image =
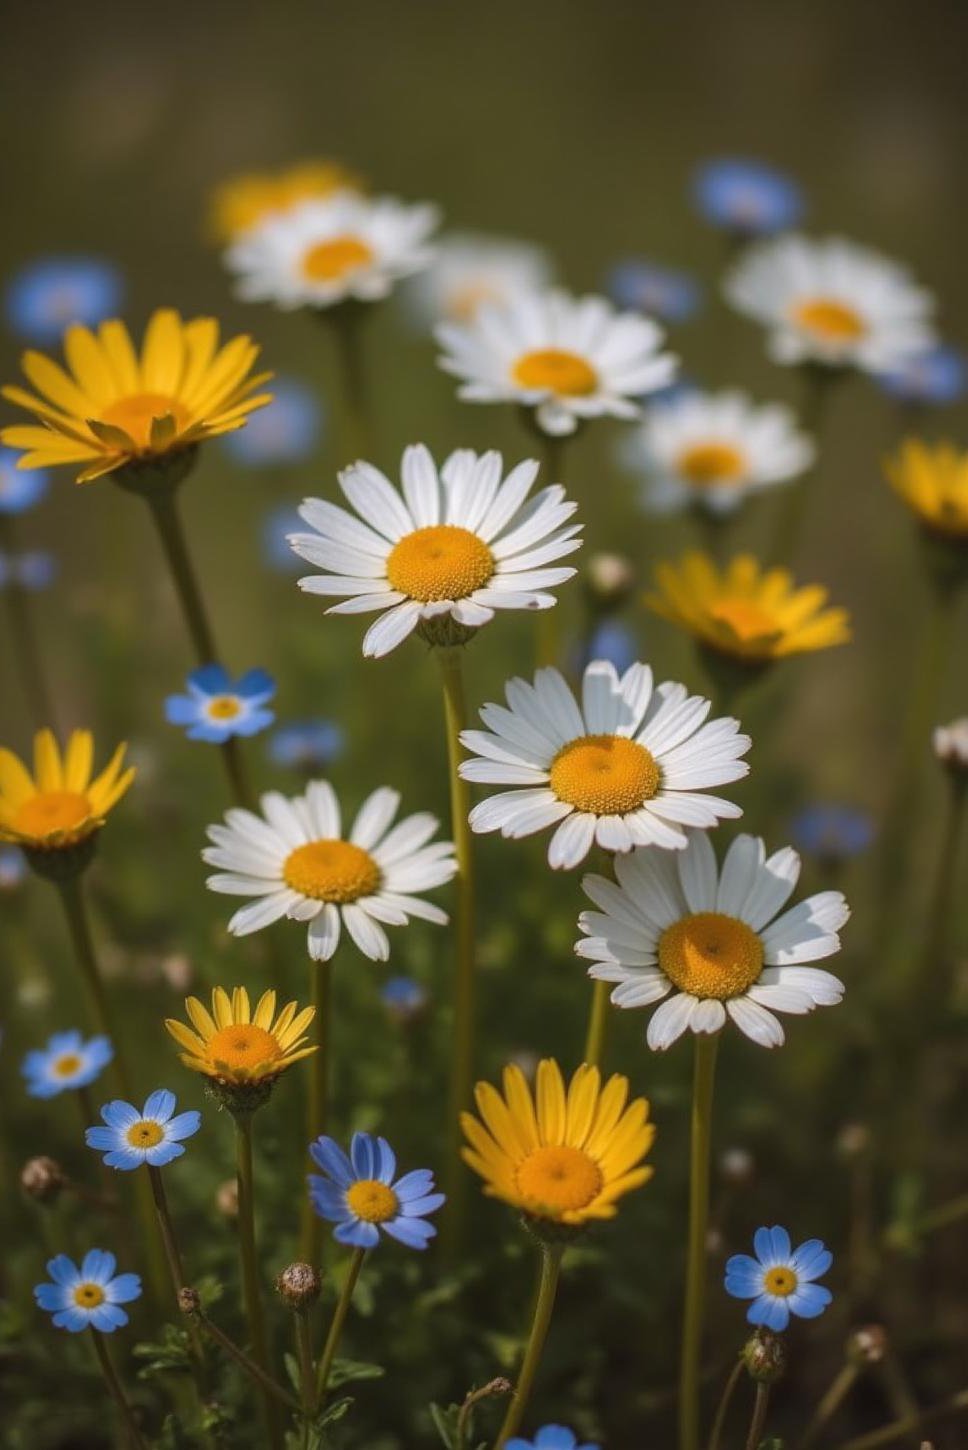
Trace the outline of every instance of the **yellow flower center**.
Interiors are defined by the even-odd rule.
[[[446,524],[420,528],[402,538],[391,551],[387,560],[387,578],[392,588],[420,602],[462,599],[486,585],[493,576],[495,565],[490,549],[474,532],[458,526]]]
[[[163,1128],[156,1122],[152,1120],[140,1120],[129,1127],[126,1131],[125,1135],[127,1143],[133,1148],[142,1149],[153,1147],[160,1143],[164,1137]]]
[[[514,381],[525,388],[547,390],[564,396],[586,396],[594,392],[598,385],[598,374],[586,360],[574,353],[556,347],[527,352],[515,362],[512,372]]]
[[[604,1185],[599,1165],[584,1151],[570,1146],[542,1146],[532,1151],[516,1168],[517,1190],[530,1208],[541,1216],[556,1218],[566,1212],[584,1209],[597,1197]]]
[[[624,814],[634,810],[656,795],[660,784],[660,770],[652,754],[643,746],[623,736],[600,734],[581,737],[567,744],[558,752],[550,767],[550,786],[558,799],[572,805],[579,811],[602,815]]]
[[[287,857],[283,866],[283,878],[290,888],[308,898],[339,904],[351,902],[374,893],[380,885],[381,871],[368,852],[351,843],[336,839],[320,839],[295,848]]]
[[[170,415],[175,419],[176,431],[181,432],[191,420],[186,408],[176,398],[160,393],[145,392],[121,398],[111,403],[101,414],[101,421],[124,431],[139,450],[149,450],[151,442],[151,427],[153,420]]]
[[[275,1061],[282,1056],[282,1051],[275,1037],[267,1030],[252,1024],[233,1024],[220,1029],[212,1036],[207,1045],[207,1054],[212,1063],[231,1072],[247,1073],[267,1062]]]
[[[90,819],[92,814],[91,806],[86,795],[78,792],[60,790],[40,791],[22,803],[14,816],[13,829],[23,837],[42,838],[55,832],[69,831]]]
[[[213,697],[208,703],[207,708],[210,718],[219,719],[231,719],[237,717],[242,709],[237,697],[226,695]]]
[[[746,457],[735,447],[728,444],[712,442],[690,446],[679,456],[678,467],[680,474],[692,484],[699,487],[728,483],[742,476],[746,467]]]
[[[759,977],[763,964],[763,947],[759,936],[744,922],[720,912],[701,912],[683,918],[664,930],[659,941],[658,958],[660,968],[674,985],[682,991],[703,999],[727,1000],[745,992]]]
[[[73,1290],[74,1303],[77,1307],[88,1309],[96,1308],[105,1301],[105,1295],[102,1287],[97,1284],[88,1282],[77,1284]]]
[[[57,1076],[66,1078],[72,1076],[78,1072],[82,1065],[82,1059],[76,1054],[68,1053],[57,1059],[53,1065],[53,1073]]]
[[[795,1291],[798,1285],[798,1278],[796,1274],[791,1268],[784,1266],[775,1266],[764,1273],[763,1285],[765,1292],[780,1297],[786,1298]]]
[[[374,253],[371,247],[359,237],[347,234],[314,244],[305,254],[302,260],[303,274],[311,281],[336,281],[365,266],[373,260]]]
[[[773,618],[757,604],[749,600],[740,598],[724,598],[709,605],[709,613],[712,619],[725,625],[744,643],[778,636],[782,632]]]
[[[864,320],[855,309],[834,298],[820,297],[799,302],[792,310],[793,321],[823,342],[846,343],[859,340],[867,330]]]
[[[351,1185],[346,1194],[346,1201],[349,1208],[361,1219],[367,1222],[377,1224],[385,1222],[397,1214],[399,1207],[399,1200],[394,1190],[384,1183],[376,1180],[361,1180]]]

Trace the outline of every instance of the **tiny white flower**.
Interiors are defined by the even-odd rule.
[[[452,233],[440,238],[432,264],[409,284],[408,299],[420,321],[429,326],[444,320],[462,323],[471,321],[483,304],[504,305],[517,296],[546,287],[551,279],[551,266],[547,254],[539,247],[510,238],[466,233]]]

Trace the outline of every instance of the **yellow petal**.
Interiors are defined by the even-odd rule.
[[[159,309],[152,316],[147,326],[142,349],[142,374],[146,392],[173,395],[177,393],[182,377],[185,361],[181,319],[174,309]]]
[[[571,1146],[582,1147],[587,1139],[593,1123],[600,1087],[600,1075],[597,1067],[582,1064],[574,1074],[567,1093],[565,1141]]]
[[[190,410],[215,354],[219,333],[218,323],[212,318],[205,317],[192,320],[184,328],[184,341],[186,353],[186,364],[180,390],[181,400]]]
[[[218,1029],[231,1025],[233,1021],[232,1008],[232,1003],[224,988],[219,986],[214,989],[212,999],[213,1013]]]
[[[0,792],[5,802],[15,809],[37,793],[36,784],[23,762],[10,749],[0,748]]]
[[[59,747],[52,731],[48,727],[36,732],[34,740],[34,772],[38,787],[42,791],[58,791],[63,789],[63,774]]]
[[[208,1041],[216,1032],[216,1025],[212,1016],[204,1005],[198,998],[191,996],[186,1001],[186,1012],[199,1033],[203,1043]]]
[[[41,353],[30,350],[23,354],[21,364],[23,371],[39,392],[69,416],[82,419],[95,414],[99,411],[95,400],[84,390],[56,363]]]
[[[138,362],[127,327],[120,320],[107,320],[100,325],[99,334],[102,349],[112,372],[118,394],[131,394],[143,391]]]
[[[270,1030],[275,1010],[276,998],[276,992],[271,990],[263,994],[258,1003],[252,1020],[255,1025],[265,1030]]]
[[[510,1111],[517,1122],[522,1139],[526,1145],[526,1150],[530,1151],[539,1146],[538,1124],[532,1094],[522,1071],[516,1064],[510,1064],[504,1068],[503,1079],[504,1094]]]
[[[176,1041],[194,1053],[204,1053],[204,1043],[182,1023],[174,1019],[165,1019],[166,1028]]]
[[[67,329],[64,340],[65,355],[69,366],[83,392],[97,403],[100,411],[116,398],[116,384],[106,357],[94,335],[86,327],[76,324]]]
[[[548,1145],[559,1145],[564,1142],[565,1122],[565,1097],[563,1081],[557,1062],[552,1059],[544,1059],[539,1063],[536,1079],[536,1099],[539,1130],[542,1143]]]
[[[64,782],[66,790],[81,793],[85,791],[90,781],[93,758],[93,736],[89,730],[75,730],[70,737],[64,759]]]

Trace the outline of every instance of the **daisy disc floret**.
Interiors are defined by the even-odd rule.
[[[547,856],[552,868],[570,868],[580,864],[594,843],[609,851],[626,852],[641,844],[683,850],[688,842],[683,827],[710,829],[721,819],[739,817],[740,807],[705,791],[743,778],[750,768],[741,758],[752,744],[732,717],[707,721],[711,702],[670,681],[654,687],[652,669],[637,662],[620,676],[611,662],[595,660],[584,670],[580,704],[561,673],[552,667],[537,671],[532,684],[516,677],[506,684],[507,707],[488,704],[479,712],[487,730],[464,730],[460,741],[475,756],[461,764],[460,775],[468,781],[514,787],[480,802],[469,815],[475,832],[500,831],[504,837],[519,838],[556,825]]]
[[[327,199],[337,193],[362,191],[362,183],[357,174],[336,161],[319,159],[299,163],[275,172],[245,173],[227,179],[213,191],[210,210],[210,230],[217,241],[228,243],[268,217],[282,215],[306,201]]]
[[[617,883],[595,873],[585,876],[582,887],[598,909],[581,913],[578,925],[586,937],[575,945],[577,954],[591,963],[588,975],[615,984],[610,1000],[621,1008],[639,1008],[662,1002],[650,1020],[646,1041],[653,1050],[666,1050],[685,1032],[715,1034],[730,1020],[749,1038],[767,1049],[784,1043],[784,1031],[774,1012],[801,1014],[842,1000],[843,983],[829,972],[807,964],[840,951],[839,933],[850,913],[840,891],[823,891],[784,911],[800,875],[800,856],[788,846],[767,857],[762,839],[740,834],[728,848],[720,871],[708,836],[693,831],[686,850],[675,855],[640,849],[614,860]]]
[[[725,1289],[733,1297],[753,1300],[747,1312],[747,1321],[779,1333],[787,1328],[791,1317],[814,1318],[822,1314],[832,1300],[832,1292],[815,1281],[828,1271],[834,1258],[819,1238],[806,1241],[793,1250],[788,1230],[780,1226],[758,1228],[754,1236],[754,1257],[742,1254],[732,1256],[726,1264]]]
[[[665,333],[654,321],[632,312],[617,312],[605,298],[594,296],[576,299],[558,290],[521,295],[501,305],[483,305],[466,324],[444,322],[435,331],[444,350],[439,366],[462,381],[458,397],[470,402],[514,402],[533,410],[538,427],[549,435],[569,435],[585,420],[604,415],[627,419],[640,416],[635,399],[666,386],[675,374],[677,359],[660,351]]]
[[[539,1063],[533,1094],[520,1068],[512,1063],[503,1070],[503,1095],[489,1083],[479,1082],[474,1090],[478,1116],[462,1112],[461,1124],[468,1146],[463,1149],[464,1160],[484,1181],[484,1193],[503,1200],[537,1223],[580,1227],[591,1221],[615,1217],[617,1199],[648,1181],[654,1170],[641,1164],[655,1138],[647,1101],[641,1098],[628,1103],[628,1079],[616,1073],[603,1086],[598,1068],[582,1063],[566,1087],[557,1061],[546,1059]]]
[[[300,588],[314,594],[343,597],[328,613],[382,612],[363,638],[363,655],[377,658],[389,652],[417,629],[432,644],[463,643],[501,609],[547,610],[557,602],[549,591],[574,575],[575,569],[555,562],[579,548],[581,526],[571,521],[577,505],[566,499],[563,486],[554,483],[531,494],[540,467],[533,459],[520,463],[504,478],[502,455],[459,450],[450,455],[439,470],[426,447],[414,444],[404,451],[401,468],[402,493],[370,463],[359,462],[340,474],[340,487],[356,515],[324,500],[308,499],[299,512],[314,532],[293,535],[290,542],[298,556],[328,572],[299,579]]]
[[[76,1334],[90,1328],[106,1335],[128,1323],[128,1314],[120,1306],[139,1298],[142,1291],[140,1277],[134,1273],[116,1274],[116,1257],[110,1252],[93,1249],[87,1253],[79,1268],[68,1256],[61,1254],[50,1260],[46,1267],[51,1281],[35,1286],[33,1295],[39,1307],[52,1314],[54,1326]]]
[[[309,1153],[323,1174],[308,1176],[309,1198],[316,1214],[335,1224],[334,1237],[338,1242],[367,1250],[377,1246],[382,1232],[413,1249],[424,1250],[438,1230],[427,1218],[445,1203],[445,1195],[436,1191],[432,1171],[418,1168],[397,1179],[396,1156],[386,1139],[359,1132],[352,1136],[349,1157],[331,1137],[322,1136],[310,1145]]]
[[[94,743],[90,731],[74,730],[63,753],[51,729],[42,729],[34,737],[33,773],[10,751],[0,747],[0,840],[12,841],[31,851],[52,852],[68,849],[90,837],[102,827],[111,809],[128,789],[136,773],[133,767],[124,768],[125,743],[118,746],[107,766],[97,776],[93,775]]]
[[[99,1110],[104,1126],[94,1126],[86,1129],[85,1140],[88,1146],[103,1154],[106,1166],[119,1170],[130,1171],[144,1165],[159,1168],[185,1153],[183,1141],[197,1132],[201,1122],[200,1114],[195,1109],[175,1115],[176,1097],[169,1090],[159,1089],[148,1096],[141,1110],[130,1103],[120,1100],[109,1102]]]
[[[400,802],[400,793],[383,786],[366,798],[344,839],[342,835],[340,805],[330,783],[314,780],[302,796],[289,799],[274,791],[261,798],[262,816],[238,808],[226,812],[225,824],[208,827],[210,846],[203,851],[203,859],[220,870],[206,881],[212,891],[257,898],[233,915],[227,927],[235,936],[247,935],[285,916],[307,923],[309,956],[326,961],[334,954],[344,926],[359,951],[373,960],[387,960],[390,945],[383,925],[405,926],[412,915],[442,926],[448,919],[446,913],[417,894],[446,883],[458,870],[450,841],[430,842],[440,822],[425,811],[394,822]]]
[[[276,991],[265,991],[252,1011],[248,993],[244,987],[234,987],[231,996],[221,986],[212,991],[211,1012],[196,997],[188,997],[185,1004],[192,1028],[176,1020],[167,1019],[164,1026],[183,1049],[181,1060],[185,1065],[211,1079],[231,1087],[270,1083],[296,1062],[317,1050],[316,1045],[304,1046],[307,1030],[315,1015],[315,1007],[299,1008],[292,1001],[276,1014]]]
[[[948,443],[929,444],[910,438],[905,442],[896,458],[888,461],[886,468],[888,478],[893,488],[927,532],[960,544],[968,544],[968,451],[960,450]]]
[[[95,1081],[115,1055],[108,1037],[98,1036],[85,1040],[80,1031],[73,1029],[51,1035],[44,1049],[34,1049],[26,1054],[21,1065],[21,1072],[26,1081],[26,1090],[31,1097],[51,1098],[65,1091],[86,1087]]]

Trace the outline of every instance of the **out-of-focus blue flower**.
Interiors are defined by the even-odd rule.
[[[579,1443],[575,1434],[569,1429],[561,1425],[551,1424],[544,1427],[538,1431],[533,1440],[529,1440],[516,1436],[506,1442],[506,1450],[600,1450],[599,1446],[590,1442]]]
[[[734,1255],[726,1262],[725,1290],[734,1297],[754,1300],[747,1312],[747,1321],[780,1332],[786,1329],[791,1316],[810,1318],[819,1316],[832,1301],[831,1291],[813,1282],[827,1272],[834,1258],[819,1239],[808,1240],[792,1251],[790,1236],[784,1227],[759,1228],[754,1236],[755,1259],[748,1255]]]
[[[616,619],[606,619],[596,625],[584,647],[582,668],[593,660],[605,660],[611,663],[621,675],[639,658],[639,647],[634,632],[624,623]]]
[[[128,1314],[118,1306],[140,1298],[142,1290],[140,1277],[134,1273],[115,1275],[116,1259],[111,1252],[93,1249],[88,1252],[79,1268],[68,1256],[61,1254],[50,1260],[46,1267],[51,1280],[34,1287],[34,1296],[39,1307],[53,1315],[53,1324],[74,1334],[90,1328],[102,1333],[110,1333],[128,1323]]]
[[[26,860],[20,849],[14,846],[0,846],[0,891],[12,891],[18,888],[23,882],[27,874],[27,867]]]
[[[396,1156],[385,1139],[357,1132],[352,1138],[349,1158],[332,1138],[322,1136],[309,1146],[310,1156],[326,1176],[309,1175],[309,1197],[315,1213],[336,1225],[333,1238],[342,1243],[365,1249],[376,1247],[381,1230],[409,1247],[422,1250],[436,1234],[436,1228],[424,1217],[438,1210],[446,1198],[436,1191],[431,1170],[413,1170],[395,1182]]]
[[[428,993],[424,985],[412,978],[400,974],[389,978],[380,990],[381,1000],[391,1018],[400,1022],[409,1022],[420,1016],[426,1008],[428,1001]]]
[[[44,1049],[35,1049],[26,1054],[21,1065],[21,1072],[26,1081],[28,1094],[35,1097],[51,1098],[65,1091],[84,1087],[94,1082],[104,1068],[113,1059],[113,1049],[107,1036],[97,1036],[85,1042],[80,1031],[71,1030],[51,1035]]]
[[[661,265],[642,258],[627,258],[615,264],[609,272],[606,285],[609,294],[616,305],[624,309],[643,312],[664,323],[672,324],[684,322],[694,315],[700,306],[702,295],[699,283],[688,273]]]
[[[263,669],[251,669],[235,682],[223,666],[211,663],[188,674],[186,685],[190,694],[169,696],[165,701],[165,715],[168,722],[185,728],[189,739],[221,744],[233,736],[250,737],[268,727],[275,719],[274,713],[263,706],[274,697],[276,687],[274,679]]]
[[[841,804],[816,803],[803,807],[791,821],[791,833],[794,844],[805,853],[833,861],[848,859],[865,851],[871,844],[874,834],[873,820],[868,813],[859,808]]]
[[[725,158],[708,162],[699,168],[693,179],[693,194],[697,207],[706,220],[735,234],[750,237],[771,234],[795,226],[804,213],[803,191],[791,177],[757,161]]]
[[[949,345],[940,344],[922,353],[911,357],[894,371],[879,375],[878,381],[888,395],[902,402],[926,405],[942,405],[955,403],[964,397],[968,386],[968,360],[962,351]]]
[[[42,469],[31,469],[19,470],[16,465],[21,454],[13,449],[0,448],[0,514],[20,514],[33,507],[45,494],[49,485],[49,471]]]
[[[342,730],[336,723],[322,719],[289,722],[278,727],[269,739],[268,755],[274,764],[312,774],[329,765],[342,754],[345,746],[345,738]]]
[[[0,554],[0,588],[18,587],[34,592],[42,591],[52,583],[58,573],[58,563],[54,556],[46,551],[35,550],[17,554]]]
[[[291,533],[305,531],[305,524],[295,507],[288,504],[270,508],[263,517],[261,529],[262,537],[262,554],[267,567],[277,572],[292,575],[304,572],[305,564],[293,551],[288,541]]]
[[[223,435],[222,444],[235,463],[255,468],[296,463],[308,458],[317,447],[323,424],[323,409],[318,397],[307,385],[296,379],[275,377],[272,384],[273,401],[252,415],[245,427]]]
[[[93,326],[120,312],[124,289],[122,275],[117,267],[103,259],[81,256],[53,256],[38,259],[26,265],[9,280],[5,289],[4,303],[7,322],[14,332],[32,342],[46,344],[59,342],[65,329],[73,322]]]
[[[121,1100],[111,1101],[99,1110],[106,1127],[94,1126],[86,1129],[85,1140],[88,1146],[104,1154],[104,1163],[109,1167],[128,1172],[144,1164],[154,1167],[162,1167],[185,1152],[181,1141],[197,1133],[201,1121],[200,1114],[193,1109],[173,1117],[176,1104],[175,1094],[161,1088],[149,1095],[141,1111],[131,1104]]]

